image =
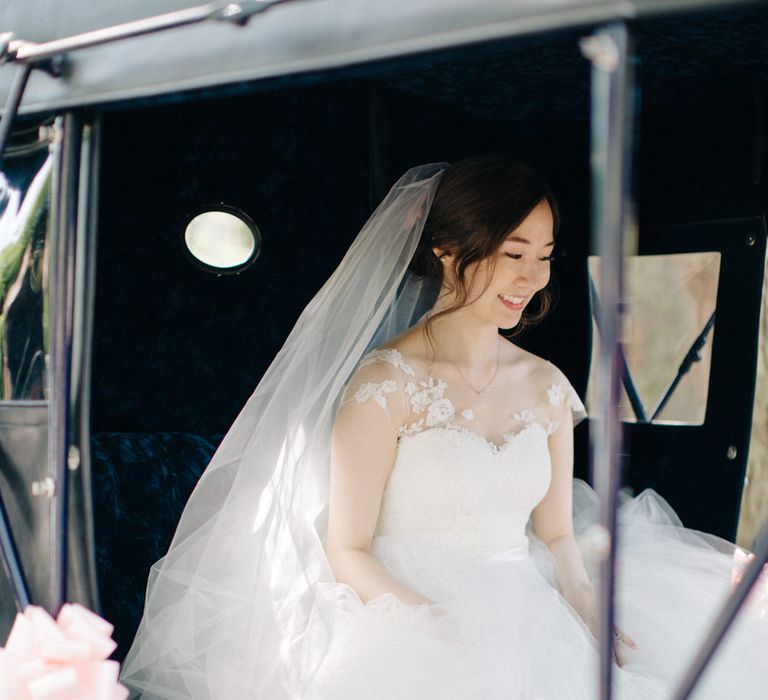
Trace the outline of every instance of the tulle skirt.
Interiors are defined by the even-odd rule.
[[[517,550],[484,555],[446,557],[413,538],[382,537],[375,540],[373,553],[403,582],[435,601],[436,605],[405,605],[389,593],[364,604],[349,586],[339,583],[323,584],[318,592],[325,609],[322,639],[307,636],[304,656],[307,668],[300,697],[310,700],[481,699],[495,700],[596,699],[598,695],[599,646],[591,631],[557,589],[553,559],[546,546],[531,533],[528,555]],[[613,666],[615,698],[657,699],[670,697],[731,590],[734,545],[714,536],[684,528],[668,503],[650,488],[619,506],[620,545],[617,555],[616,624],[637,643],[635,648],[626,647],[625,664]],[[743,607],[691,696],[694,700],[768,699],[768,612],[756,592]],[[574,518],[577,534],[596,519],[597,495],[585,481],[574,479]],[[598,571],[589,569],[594,583]]]

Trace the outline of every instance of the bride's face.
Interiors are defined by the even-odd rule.
[[[534,294],[546,286],[550,278],[550,269],[554,243],[553,236],[554,219],[547,200],[542,200],[519,226],[509,233],[496,252],[495,268],[492,269],[492,259],[485,259],[467,268],[467,279],[469,290],[467,310],[483,321],[503,329],[510,329],[518,324],[525,308],[530,302]]]

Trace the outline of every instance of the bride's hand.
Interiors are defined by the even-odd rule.
[[[625,666],[627,652],[626,646],[636,650],[637,645],[631,637],[614,625],[613,648],[613,657],[619,667]],[[593,606],[580,613],[595,638],[599,639],[599,631],[598,633],[599,621]],[[616,634],[621,635],[620,640],[615,637]]]
[[[620,667],[625,665],[626,659],[626,650],[625,645],[630,647],[636,649],[637,645],[633,639],[614,625],[613,652],[614,658]],[[616,639],[614,635],[621,635],[621,639]]]

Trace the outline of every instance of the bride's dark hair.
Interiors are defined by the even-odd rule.
[[[493,273],[497,258],[495,253],[510,232],[519,226],[540,201],[547,199],[554,219],[553,234],[556,240],[560,225],[559,209],[552,190],[541,175],[526,163],[495,155],[478,155],[452,163],[442,175],[411,265],[413,272],[433,281],[439,289],[443,282],[443,265],[433,251],[435,247],[452,254],[456,298],[452,306],[431,316],[424,327],[429,339],[431,321],[466,305],[469,291],[464,273],[470,264],[489,258]],[[506,336],[513,337],[545,317],[553,306],[555,299],[551,281],[534,296],[538,308],[531,311],[527,306],[519,322]]]

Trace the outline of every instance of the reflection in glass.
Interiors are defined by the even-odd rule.
[[[224,271],[239,271],[254,261],[259,252],[260,238],[258,228],[246,215],[233,208],[223,208],[205,211],[192,218],[187,225],[185,232],[185,242],[190,253],[204,265]]]
[[[48,151],[48,139],[43,140],[24,149],[10,150],[6,157],[5,175],[8,182],[7,199],[0,213],[0,369],[0,400],[39,400],[47,398],[46,362],[48,342],[47,303],[47,238],[52,159]],[[44,138],[46,133],[42,128],[41,132]]]
[[[626,364],[621,399],[622,419],[627,422],[649,422],[667,424],[702,424],[705,417],[714,330],[714,321],[720,265],[720,252],[697,252],[665,255],[629,256],[625,259],[624,277],[625,291],[624,325],[622,331],[623,348]],[[593,348],[587,402],[588,408],[595,405],[594,386],[599,336],[593,299]],[[600,256],[590,256],[588,260],[589,277],[595,293],[599,293]]]

